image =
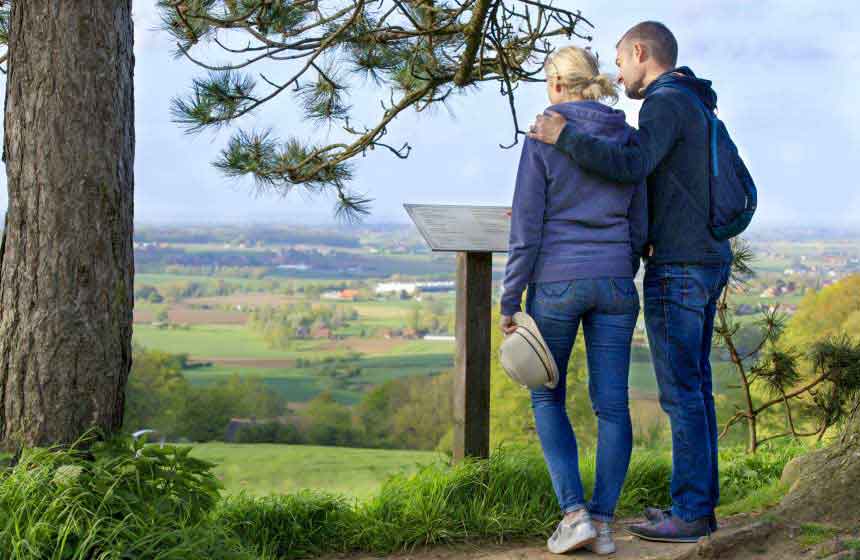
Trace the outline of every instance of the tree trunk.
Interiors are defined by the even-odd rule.
[[[15,0],[12,5],[5,112],[4,149],[9,195],[5,237],[0,258],[0,439],[7,450],[22,446],[72,442],[93,426],[111,432],[121,427],[125,386],[131,364],[133,285],[133,164],[134,160],[133,31],[130,0]]]

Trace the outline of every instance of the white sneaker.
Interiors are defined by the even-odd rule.
[[[616,548],[612,534],[612,529],[609,523],[598,521],[593,522],[597,532],[597,536],[595,540],[586,546],[588,550],[598,555],[608,555],[616,552]]]
[[[547,544],[548,550],[555,554],[561,554],[584,546],[592,542],[597,536],[597,531],[591,521],[590,515],[583,509],[578,511],[576,516],[571,520],[567,522],[563,519],[558,525],[552,536],[548,539]]]

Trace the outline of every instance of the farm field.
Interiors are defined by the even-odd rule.
[[[347,338],[343,340],[294,340],[285,348],[272,349],[245,325],[227,324],[196,324],[183,328],[160,328],[147,324],[136,324],[134,332],[134,342],[144,347],[172,353],[186,353],[194,366],[183,372],[194,385],[212,383],[235,374],[258,378],[290,402],[306,402],[325,390],[331,391],[336,400],[345,404],[353,404],[359,401],[364,391],[370,387],[395,378],[436,374],[449,370],[453,366],[454,346],[452,342],[374,338]],[[323,372],[333,364],[322,360],[355,357],[340,366],[359,368],[359,374],[349,379],[335,378]],[[302,360],[302,367],[297,367],[297,360]]]
[[[238,293],[226,296],[191,298],[170,306],[169,317],[171,322],[184,323],[183,328],[160,328],[143,321],[135,325],[134,342],[145,347],[173,353],[186,353],[194,366],[183,372],[193,384],[210,384],[234,375],[257,378],[292,403],[304,403],[323,391],[331,391],[335,399],[344,404],[355,404],[369,387],[397,378],[441,373],[453,367],[454,344],[448,341],[385,339],[379,334],[382,329],[402,328],[417,302],[396,300],[333,303],[357,311],[360,319],[334,332],[346,338],[340,340],[314,339],[292,341],[283,348],[270,348],[265,341],[244,324],[250,313],[243,311],[224,311],[226,307],[240,305],[249,307],[290,303],[301,301],[298,297],[266,293]],[[640,360],[631,363],[630,386],[638,397],[649,399],[656,395],[657,386],[650,360]],[[322,359],[343,359],[355,357],[337,366],[360,368],[359,374],[349,379],[340,379],[324,373],[333,366]],[[715,384],[718,391],[733,381],[731,370],[724,364],[715,364]],[[138,313],[154,316],[159,305],[144,303]],[[190,309],[191,305],[209,305],[220,309]],[[453,306],[453,295],[436,296]],[[360,331],[377,335],[362,337],[357,336]]]
[[[444,460],[446,456],[434,452],[366,449],[296,445],[203,443],[193,445],[191,456],[217,463],[214,472],[224,486],[224,493],[233,494],[244,492],[259,496],[297,491],[303,489],[312,489],[338,493],[357,498],[368,497],[377,491],[385,479],[392,474],[413,472],[421,466]]]

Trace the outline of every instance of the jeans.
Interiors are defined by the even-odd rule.
[[[718,452],[717,446],[718,434],[713,393],[710,353],[717,302],[730,276],[730,264],[717,265],[653,265],[647,267],[644,280],[645,320],[659,391],[660,404],[670,419],[673,449],[671,492],[673,514],[686,521],[692,521],[712,514],[719,501]]]
[[[534,284],[529,286],[526,309],[534,319],[556,362],[560,377],[556,389],[541,388],[530,391],[536,427],[559,505],[564,513],[587,508],[594,519],[611,522],[628,469],[632,445],[632,429],[628,401],[628,379],[632,336],[639,313],[639,297],[631,278],[598,278]],[[589,393],[593,409],[598,419],[598,436],[595,486],[591,501],[586,506],[580,474],[576,439],[565,408],[567,367],[580,322],[584,330],[589,376]]]

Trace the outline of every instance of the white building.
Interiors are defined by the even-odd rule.
[[[395,293],[405,292],[408,294],[413,294],[417,291],[418,287],[417,283],[390,282],[378,283],[374,291],[378,294]]]

